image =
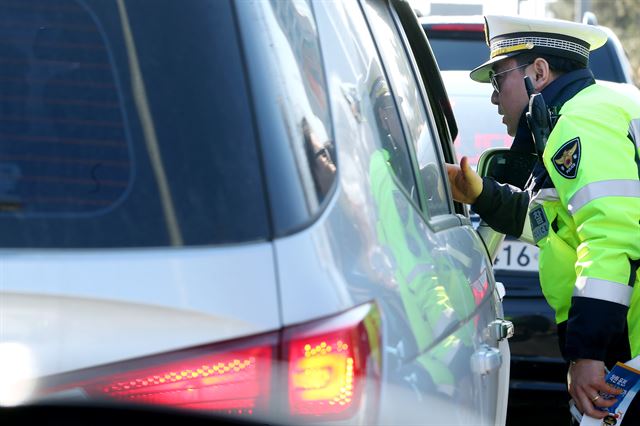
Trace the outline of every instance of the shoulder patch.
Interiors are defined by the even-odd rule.
[[[580,138],[577,137],[563,144],[552,157],[552,161],[553,165],[560,175],[569,179],[575,179],[580,162],[581,152]]]

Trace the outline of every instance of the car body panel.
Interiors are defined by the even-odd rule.
[[[263,243],[222,249],[174,249],[81,252],[77,251],[4,252],[0,264],[2,279],[0,296],[2,300],[2,340],[35,346],[35,374],[48,375],[99,364],[279,329],[280,324],[274,266],[271,244]]]

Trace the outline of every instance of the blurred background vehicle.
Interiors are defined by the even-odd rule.
[[[419,18],[421,23],[428,37],[439,66],[442,71],[451,70],[470,70],[482,63],[489,57],[489,49],[485,42],[483,17],[478,15],[464,16],[439,16],[433,15]],[[630,63],[618,38],[612,30],[603,26],[598,26],[607,33],[608,39],[604,46],[591,52],[589,65],[596,79],[621,83],[633,83]],[[586,13],[582,21],[591,25],[597,25],[597,19],[593,13]]]
[[[452,201],[444,164],[455,161],[452,138],[458,133],[437,67],[420,25],[406,2],[385,0],[329,1],[22,0],[0,2],[0,242],[1,358],[0,405],[40,404],[142,404],[280,423],[501,425],[505,422],[511,324],[505,321],[489,258],[463,206]]]
[[[529,412],[534,400],[537,407],[546,409],[548,413],[551,409],[565,417],[568,410],[568,397],[566,391],[566,366],[560,354],[557,340],[554,313],[545,300],[540,289],[538,273],[538,251],[536,247],[507,237],[494,266],[496,280],[505,284],[506,290],[504,305],[506,317],[514,323],[516,332],[511,341],[511,367],[509,420],[515,411],[523,410],[529,417],[537,415]],[[469,71],[489,58],[489,50],[485,41],[483,16],[469,16],[424,16],[420,21],[427,35],[441,71],[459,128],[459,132],[454,144],[458,158],[465,156],[469,157],[471,164],[475,165],[481,153],[490,147],[509,147],[514,139],[508,135],[497,113],[497,107],[489,102],[493,90],[490,84],[477,83],[469,78]],[[609,28],[601,27],[609,36],[606,45],[590,53],[590,66],[596,78],[602,83],[611,82],[620,86],[622,90],[639,91],[633,84],[629,62],[617,37]],[[584,23],[597,24],[594,14],[585,14]]]

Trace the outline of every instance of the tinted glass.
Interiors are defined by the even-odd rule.
[[[375,37],[397,100],[408,128],[408,136],[417,155],[418,163],[423,179],[428,200],[427,209],[430,215],[449,213],[449,207],[438,154],[435,147],[427,114],[411,62],[404,47],[404,43],[398,32],[388,9],[373,6],[377,13],[371,13],[372,29]],[[411,195],[417,196],[411,187]]]
[[[506,133],[506,128],[501,121],[501,117],[489,101],[490,94],[483,96],[475,96],[468,94],[463,94],[459,92],[450,95],[459,129],[459,133],[454,143],[458,160],[463,156],[467,156],[469,161],[473,168],[477,165],[480,155],[487,149],[494,147],[510,147],[514,139]]]
[[[386,149],[390,157],[389,162],[396,176],[406,191],[418,203],[418,198],[416,188],[415,179],[410,156],[401,121],[397,109],[400,108],[405,117],[410,123],[410,131],[415,123],[417,111],[413,111],[404,99],[410,87],[396,85],[392,89],[382,75],[376,80],[372,90],[376,99],[376,107],[382,128],[387,128],[388,135],[388,141]],[[394,37],[388,22],[383,21],[384,16],[378,15],[377,11],[369,14],[370,21],[381,57],[387,61],[384,65],[388,74],[401,73],[397,66],[401,66],[397,52],[394,45],[389,38]],[[395,98],[392,90],[397,92]],[[413,92],[408,96],[416,96]],[[408,84],[407,80],[401,83]]]
[[[596,79],[605,80],[615,82],[624,82],[624,75],[619,61],[616,54],[612,41],[608,39],[604,46],[595,50],[590,52],[589,59],[589,65]]]
[[[138,0],[120,3],[114,1],[18,0],[0,3],[0,95],[0,246],[8,247],[112,247],[216,244],[268,238],[268,226],[259,166],[238,43],[229,1],[192,0],[186,3],[167,0]]]
[[[270,4],[275,21],[267,20],[273,35],[273,42],[280,60],[278,64],[282,80],[286,85],[285,90],[291,92],[292,102],[282,102],[282,108],[290,109],[287,114],[294,121],[291,125],[294,135],[291,141],[293,153],[297,153],[300,177],[307,188],[307,201],[312,212],[320,205],[331,188],[335,179],[337,161],[332,136],[328,98],[317,29],[310,3],[306,0],[289,1],[271,0]]]
[[[478,34],[466,32],[460,35],[452,31],[448,32],[426,32],[440,70],[471,70],[486,61],[489,57],[489,49],[484,40],[484,34],[480,32]]]

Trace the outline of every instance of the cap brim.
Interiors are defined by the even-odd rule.
[[[523,53],[522,51],[518,51],[496,56],[477,67],[470,72],[470,78],[475,81],[483,83],[487,83],[490,82],[490,72],[495,64],[500,61],[517,55]]]

